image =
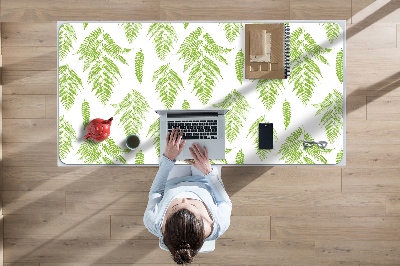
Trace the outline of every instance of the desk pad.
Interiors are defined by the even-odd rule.
[[[345,109],[344,64],[345,31],[338,22],[289,22],[290,30],[290,61],[291,73],[288,79],[258,80],[244,80],[244,25],[248,23],[206,22],[171,23],[157,22],[59,22],[58,35],[58,149],[60,165],[101,164],[155,165],[159,163],[160,150],[159,121],[155,109],[201,109],[214,108],[229,109],[226,118],[226,159],[212,162],[218,164],[271,165],[294,164],[338,164],[345,156],[345,134],[344,125]],[[98,143],[84,139],[87,124],[94,118],[108,119],[113,116],[110,135],[105,141]],[[274,150],[258,150],[258,123],[274,123]],[[138,149],[131,151],[125,147],[126,135],[135,134],[140,135],[141,143]],[[304,149],[302,141],[327,141],[329,145],[324,149],[316,145]]]

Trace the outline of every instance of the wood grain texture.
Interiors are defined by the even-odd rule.
[[[387,196],[386,207],[387,215],[390,216],[400,216],[400,193],[397,192],[397,194],[388,194]]]
[[[3,166],[24,166],[22,167],[31,166],[36,166],[40,165],[45,166],[50,166],[57,167],[57,143],[53,140],[50,141],[34,143],[22,143],[18,142],[14,143],[3,143]]]
[[[3,95],[3,119],[12,118],[46,118],[46,114],[45,109],[46,109],[45,100],[47,98],[43,95]]]
[[[398,236],[400,235],[400,229],[398,225],[400,222],[400,217],[272,217],[273,228],[271,238],[273,240],[327,240],[346,240],[350,241],[355,239],[359,240],[372,241],[398,240]]]
[[[350,139],[347,143],[347,168],[359,168],[362,164],[364,168],[390,168],[394,166],[398,166],[400,155],[399,151],[400,145],[394,145],[385,143],[381,144],[369,144],[367,145],[355,139]]]
[[[400,183],[398,179],[400,175],[400,168],[378,168],[374,169],[358,168],[344,168],[342,180],[343,184],[343,192],[347,192],[380,193],[395,193],[400,191]]]
[[[388,97],[367,97],[367,119],[372,121],[375,120],[381,121],[383,120],[396,121],[400,121],[400,97]],[[400,83],[399,85],[399,91],[400,89]]]
[[[3,142],[43,142],[49,140],[56,141],[57,137],[57,119],[3,119],[3,125],[4,131],[3,138]]]
[[[354,121],[358,120],[365,121],[366,119],[366,112],[367,114],[366,107],[366,96],[348,96],[346,99],[346,115],[347,121]]]
[[[50,94],[57,94],[57,76],[56,71],[8,71],[3,69],[3,95],[16,94],[26,94],[30,95],[35,94],[39,94],[43,95]]]
[[[65,215],[43,214],[28,214],[24,215],[7,215],[7,216],[4,222],[5,233],[4,238],[22,238],[45,239],[110,239],[110,216],[106,215]],[[95,227],[95,231],[91,229]]]
[[[400,132],[400,125],[398,121],[392,120],[372,120],[368,119],[368,120],[351,121],[347,123],[346,131],[347,131],[346,139],[352,143],[360,142],[363,143],[367,142],[371,144],[377,145],[385,143],[390,143],[396,145],[400,144],[400,140],[398,137],[398,132]]]
[[[11,23],[6,22],[2,22],[2,47],[8,47],[12,46],[17,47],[21,46],[26,47],[31,47],[29,49],[39,49],[36,47],[53,47],[52,50],[57,44],[57,25],[53,21],[49,22],[37,23],[31,23],[27,21],[19,22],[20,23],[15,22]],[[19,4],[23,2],[29,2],[24,0],[24,1],[12,2]],[[4,11],[4,7],[6,4],[2,2],[2,12]]]
[[[282,216],[286,215],[291,216],[316,216],[333,217],[366,216],[386,216],[386,194],[372,193],[326,193],[322,192],[316,193],[294,193],[286,194],[269,192],[269,193],[241,192],[232,197],[233,207],[232,216],[246,216],[250,215],[257,216]]]
[[[105,20],[119,20],[123,21],[136,20],[159,20],[160,0],[115,0],[105,1],[100,3],[94,0],[83,1],[75,0],[65,2],[57,0],[50,3],[45,0],[37,0],[33,1],[27,0],[16,1],[10,0],[2,0],[1,21],[14,22],[38,22],[64,20],[84,20],[88,21]]]
[[[351,1],[343,0],[323,0],[319,1],[299,0],[290,0],[290,19],[293,20],[350,20],[351,16]]]
[[[231,1],[227,0],[214,1],[206,0],[193,1],[177,0],[160,0],[160,20],[189,20],[187,21],[195,20],[262,20],[285,19],[289,19],[289,4],[290,0],[275,1],[271,0],[259,0],[241,1],[235,0]]]
[[[22,191],[3,191],[3,211],[4,215],[17,214],[61,214],[65,213],[65,193],[56,191],[54,192],[28,191],[30,192]]]
[[[317,259],[321,264],[327,262],[357,262],[361,264],[374,264],[378,265],[397,264],[400,260],[400,241],[353,241],[323,240],[319,240],[315,242],[316,248],[316,255]]]
[[[111,215],[111,239],[118,240],[141,239],[152,239],[155,237],[145,228],[143,221],[143,215],[121,215],[123,216]]]

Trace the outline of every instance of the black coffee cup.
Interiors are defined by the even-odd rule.
[[[129,149],[134,150],[139,147],[140,142],[140,138],[136,135],[133,134],[128,136],[126,141],[126,145]]]

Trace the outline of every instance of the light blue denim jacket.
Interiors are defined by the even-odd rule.
[[[210,211],[214,222],[212,231],[210,235],[206,240],[214,240],[220,237],[228,228],[230,224],[230,219],[232,208],[231,200],[226,192],[217,168],[213,168],[212,172],[204,176],[197,175],[193,176],[174,178],[167,180],[169,173],[174,166],[174,162],[162,155],[160,159],[159,169],[157,173],[150,189],[148,203],[143,220],[146,227],[150,232],[159,238],[163,238],[162,233],[162,225],[165,214],[171,200],[180,193],[189,191],[195,193],[204,203]]]

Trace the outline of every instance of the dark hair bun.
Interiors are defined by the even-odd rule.
[[[178,264],[182,264],[191,263],[193,260],[193,255],[192,257],[193,251],[194,250],[190,249],[190,244],[185,244],[182,247],[184,246],[184,248],[181,248],[175,251],[174,257],[174,261]]]

